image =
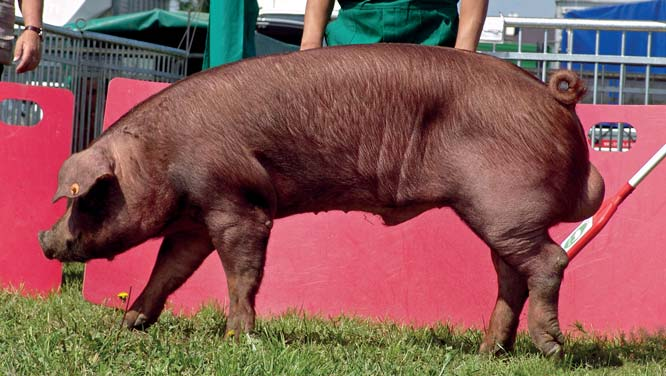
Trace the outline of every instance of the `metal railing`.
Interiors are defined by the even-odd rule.
[[[75,107],[73,131],[72,151],[78,151],[86,147],[102,130],[108,82],[115,77],[124,77],[151,81],[174,82],[186,75],[188,55],[186,51],[92,32],[75,32],[68,29],[46,25],[44,38],[42,60],[38,68],[32,72],[16,75],[14,66],[5,66],[1,80],[26,84],[66,88],[75,94]],[[41,116],[41,112],[32,108],[18,109],[11,105],[3,105],[3,119],[12,118],[12,124],[36,124],[34,116]],[[17,34],[21,32],[22,27],[18,24],[15,30]]]
[[[520,66],[527,62],[536,63],[536,68],[526,68],[545,81],[550,70],[561,68],[573,69],[586,80],[591,94],[583,100],[595,104],[662,104],[666,102],[666,57],[652,55],[655,36],[666,37],[666,22],[644,21],[561,19],[505,18],[505,28],[512,27],[517,29],[517,51],[505,52],[493,51],[489,53],[501,58],[514,61]],[[637,37],[637,33],[642,33],[645,38],[645,56],[626,54],[627,36]],[[523,37],[529,30],[535,31],[543,36],[538,42],[539,52],[526,52],[523,48]],[[582,32],[594,33],[594,46],[591,51],[577,52],[576,36]],[[619,54],[602,53],[600,47],[603,38],[607,38],[619,44]],[[618,35],[608,35],[609,30],[620,34],[617,42]]]
[[[155,9],[162,9],[167,10],[170,6],[170,0],[112,0],[112,14],[117,15],[145,11]]]

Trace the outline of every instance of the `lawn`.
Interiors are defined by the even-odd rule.
[[[0,293],[0,374],[12,375],[326,375],[666,375],[666,335],[634,336],[602,339],[585,333],[583,328],[577,328],[575,336],[569,337],[566,357],[561,361],[551,361],[540,356],[525,333],[520,335],[514,353],[496,358],[476,354],[482,335],[481,331],[456,329],[441,325],[436,327],[415,329],[385,322],[379,323],[344,317],[328,319],[306,316],[296,312],[278,318],[258,321],[256,333],[237,342],[223,340],[225,316],[217,307],[206,307],[194,317],[177,317],[166,312],[155,325],[145,332],[131,331],[119,328],[123,311],[87,303],[81,296],[82,265],[66,265],[63,286],[60,293],[43,298],[32,298],[4,291]]]

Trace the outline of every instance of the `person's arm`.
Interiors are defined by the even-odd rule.
[[[21,60],[16,69],[17,73],[23,73],[35,69],[39,64],[41,57],[41,39],[37,32],[33,30],[25,29],[17,39],[14,54],[14,61]],[[18,0],[23,17],[25,26],[31,26],[42,29],[43,0]]]
[[[459,26],[455,46],[455,48],[476,51],[487,13],[488,4],[488,0],[461,0],[459,14]]]
[[[322,43],[326,26],[329,21],[335,1],[333,0],[307,0],[304,18],[304,26],[300,49],[303,50],[322,47]]]

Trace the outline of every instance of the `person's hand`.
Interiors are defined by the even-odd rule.
[[[304,16],[303,32],[300,47],[300,51],[322,47],[322,42],[324,38],[325,30],[330,18],[335,2],[334,0],[307,0]]]
[[[37,67],[41,59],[41,39],[37,32],[30,30],[24,30],[20,35],[17,40],[14,52],[14,60],[15,62],[20,60],[16,68],[16,73],[22,73],[33,70]]]
[[[465,50],[469,51],[476,52],[478,45],[478,41],[470,38],[466,39],[458,38],[460,39],[456,41],[455,48],[458,49]]]
[[[319,43],[315,42],[307,42],[303,41],[300,46],[300,50],[302,51],[310,49],[320,48],[322,47],[322,43],[320,41]]]
[[[459,11],[459,25],[455,48],[472,51],[476,51],[478,47],[479,39],[483,29],[484,22],[486,18],[488,5],[488,0],[461,0]]]

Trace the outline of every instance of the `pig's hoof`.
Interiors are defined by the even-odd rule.
[[[241,320],[232,318],[228,322],[225,331],[224,339],[228,340],[232,340],[238,342],[242,338],[246,337],[246,334],[251,333],[253,326],[246,322],[241,321]]]
[[[254,314],[237,314],[235,315],[230,315],[228,318],[225,330],[225,339],[233,339],[237,341],[247,333],[251,333],[254,328]]]
[[[243,331],[239,331],[232,329],[227,329],[225,332],[224,339],[231,342],[236,343],[240,343],[242,338],[243,338],[247,335]]]
[[[565,340],[564,335],[558,330],[552,332],[544,333],[543,341],[537,341],[537,346],[545,357],[552,359],[559,359],[563,358],[564,352],[563,347]]]
[[[227,330],[224,336],[224,339],[226,339],[239,338],[236,336],[236,332],[234,329],[230,329],[228,330]]]
[[[128,329],[144,330],[148,328],[151,324],[151,323],[148,317],[142,313],[135,311],[128,311],[125,316],[124,320],[124,324]]]
[[[479,349],[479,354],[485,354],[493,356],[500,356],[508,353],[512,351],[512,348],[509,346],[503,346],[502,344],[494,342],[490,343],[483,342]]]
[[[558,359],[562,359],[564,354],[563,348],[561,344],[554,342],[549,342],[551,343],[547,343],[544,347],[543,352],[544,356],[548,358],[557,360]]]

